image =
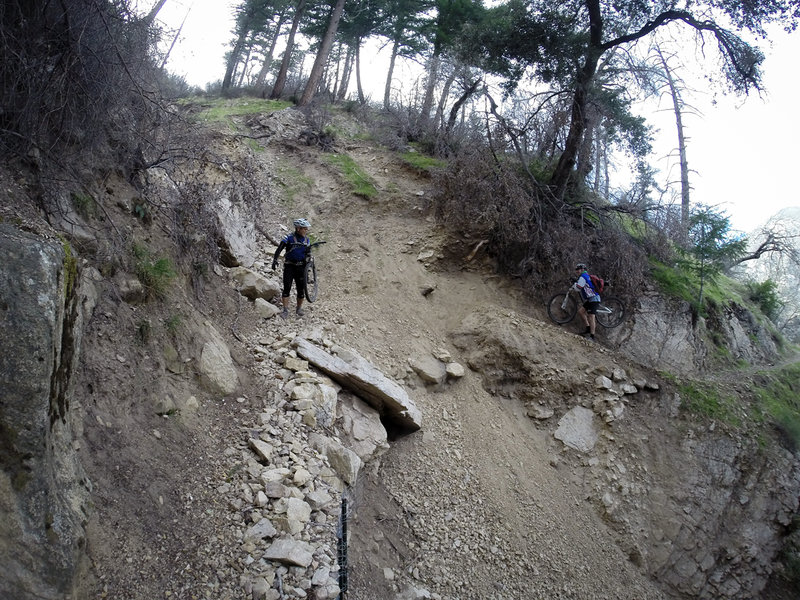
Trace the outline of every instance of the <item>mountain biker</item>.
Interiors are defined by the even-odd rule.
[[[295,231],[283,238],[274,254],[272,265],[272,270],[277,269],[279,253],[286,247],[286,253],[284,259],[283,286],[281,298],[283,309],[280,315],[283,319],[287,319],[289,300],[292,283],[294,280],[296,287],[297,299],[296,312],[297,316],[302,316],[306,313],[302,308],[305,289],[304,263],[310,240],[307,235],[310,227],[309,221],[303,217],[293,220]]]
[[[590,276],[584,263],[578,263],[575,268],[575,273],[579,276],[571,289],[579,291],[583,300],[583,305],[579,307],[578,312],[586,327],[585,331],[582,335],[591,339],[595,339],[596,318],[595,316],[601,299],[592,284]]]

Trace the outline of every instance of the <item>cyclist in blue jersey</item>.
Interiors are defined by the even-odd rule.
[[[593,287],[590,276],[584,263],[577,263],[575,270],[578,278],[571,288],[575,290],[579,291],[583,300],[583,305],[579,307],[578,312],[586,328],[582,336],[595,339],[596,318],[595,316],[601,300],[600,296]]]
[[[305,289],[304,263],[310,240],[307,235],[310,227],[309,221],[303,217],[293,221],[295,232],[283,238],[274,254],[272,266],[273,271],[277,268],[279,254],[285,249],[282,294],[281,298],[283,309],[280,316],[284,319],[288,318],[288,306],[292,282],[295,282],[297,297],[296,314],[302,317],[305,313],[302,307]]]

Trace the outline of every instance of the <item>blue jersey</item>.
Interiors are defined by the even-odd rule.
[[[307,237],[303,237],[296,233],[286,236],[281,243],[287,247],[285,256],[285,260],[292,263],[298,263],[303,262],[306,256],[307,249],[310,244],[310,239]]]
[[[582,296],[585,301],[595,301],[599,302],[600,298],[595,289],[591,281],[590,275],[584,271],[576,282],[574,287],[580,290]]]

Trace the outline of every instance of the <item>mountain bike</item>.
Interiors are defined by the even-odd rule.
[[[322,244],[326,243],[326,241],[318,241],[308,245],[295,243],[290,245],[290,249],[299,246],[305,248],[305,256],[303,262],[303,268],[305,287],[304,295],[308,302],[313,303],[317,299],[318,293],[318,283],[317,272],[314,257],[312,253],[312,249]]]
[[[572,292],[571,288],[564,292],[558,293],[552,296],[547,304],[547,311],[550,318],[557,324],[565,324],[571,321],[576,315],[579,305],[579,301]],[[626,314],[624,302],[614,297],[601,295],[601,302],[597,309],[595,321],[605,328],[613,328],[619,326],[624,320]]]

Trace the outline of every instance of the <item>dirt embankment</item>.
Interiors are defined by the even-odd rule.
[[[640,488],[660,475],[643,469],[638,455],[658,426],[650,421],[659,400],[643,398],[628,408],[626,430],[604,429],[601,437],[602,457],[577,454],[552,437],[556,419],[580,399],[585,384],[620,367],[632,375],[645,372],[599,342],[594,344],[548,322],[542,309],[513,283],[496,276],[480,253],[470,261],[450,259],[472,253],[442,232],[430,217],[430,180],[405,168],[395,155],[365,143],[350,143],[344,149],[375,181],[379,194],[371,200],[355,197],[320,152],[289,139],[271,139],[257,160],[279,180],[276,190],[295,188],[299,179],[305,182],[289,208],[275,201],[264,227],[275,240],[296,215],[311,219],[313,233],[328,242],[318,254],[320,297],[303,318],[259,320],[235,293],[223,268],[212,276],[200,302],[188,290],[173,297],[157,318],[166,323],[181,313],[186,325],[171,342],[179,348],[193,345],[190,333],[212,323],[224,333],[240,370],[241,394],[224,402],[201,399],[196,416],[176,426],[165,417],[163,428],[154,423],[147,395],[182,367],[165,363],[162,339],[139,340],[142,315],[110,295],[100,299],[87,344],[84,377],[86,458],[95,487],[96,509],[90,521],[87,581],[80,597],[149,598],[246,597],[240,582],[241,546],[224,487],[247,467],[240,457],[261,410],[282,410],[278,368],[266,367],[251,349],[313,330],[357,351],[391,377],[404,382],[424,417],[421,431],[391,440],[391,449],[376,462],[366,466],[350,496],[349,590],[346,597],[355,600],[402,598],[481,599],[576,598],[655,599],[667,596],[648,576],[640,553],[626,534],[604,520],[588,470],[606,460],[611,487],[623,453]],[[500,316],[499,336],[524,338],[528,361],[540,376],[535,389],[513,378],[515,370],[499,361],[492,366],[492,393],[488,393],[475,350],[456,343],[467,319],[491,320],[485,315]],[[409,359],[444,351],[467,367],[465,377],[442,386],[429,387],[410,372]],[[538,402],[559,408],[552,420],[538,421],[527,416],[528,404]],[[265,239],[254,267],[269,277],[272,247]],[[480,357],[485,374],[492,357]],[[286,597],[302,597],[301,591],[284,591]],[[293,174],[277,169],[289,162]]]

